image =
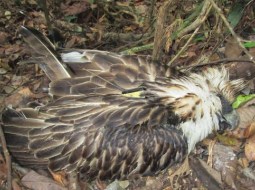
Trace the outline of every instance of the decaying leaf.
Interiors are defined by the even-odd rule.
[[[23,185],[24,185],[29,188],[35,190],[65,190],[67,189],[61,186],[51,179],[44,176],[40,175],[34,171],[30,171],[28,174],[23,177],[21,181]]]
[[[191,156],[190,161],[190,165],[194,174],[200,181],[205,188],[209,190],[220,189],[221,189],[222,183],[220,173],[215,170],[209,166],[202,160],[197,158],[192,158]]]
[[[213,151],[213,168],[214,168],[221,173],[222,180],[232,188],[235,189],[237,189],[235,182],[237,173],[237,165],[238,163],[236,155],[230,147],[224,146],[219,144],[215,144]]]
[[[249,138],[251,136],[255,133],[255,128],[253,123],[255,122],[255,100],[253,97],[253,99],[246,103],[241,107],[237,109],[237,111],[240,117],[240,121],[239,125],[237,129],[231,132],[231,135],[237,138],[241,139],[245,138]]]
[[[245,146],[245,154],[248,160],[251,161],[255,161],[255,147],[254,149],[255,145],[255,135],[254,135],[248,139],[247,140]],[[253,124],[254,126],[255,124],[255,123]]]

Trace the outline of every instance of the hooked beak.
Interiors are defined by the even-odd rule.
[[[223,117],[221,117],[220,122],[220,130],[224,130],[229,129],[227,130],[232,130],[236,129],[239,124],[240,119],[239,115],[236,110],[232,110],[232,111],[228,113],[223,115]]]

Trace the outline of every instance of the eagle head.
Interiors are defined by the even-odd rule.
[[[190,152],[194,147],[196,143],[204,139],[209,134],[213,132],[213,130],[234,129],[239,124],[239,117],[236,111],[232,107],[231,105],[237,93],[238,93],[245,87],[245,83],[243,79],[233,80],[229,80],[229,74],[226,68],[210,68],[203,69],[200,73],[191,73],[190,75],[176,79],[171,80],[171,84],[167,87],[159,87],[165,92],[168,97],[167,102],[173,109],[173,111],[180,121],[178,127],[183,133],[187,139],[188,145],[188,152]]]

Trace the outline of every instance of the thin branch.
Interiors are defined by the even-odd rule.
[[[150,32],[152,32],[153,28],[154,27],[150,27],[148,26],[151,26],[153,22],[154,18],[154,14],[156,5],[156,0],[150,0],[148,1],[149,3],[148,7],[149,6],[147,15],[145,19],[145,26],[147,27],[149,27],[149,31]]]
[[[167,16],[169,12],[171,5],[175,4],[175,0],[166,0],[163,5],[160,7],[155,28],[154,42],[154,46],[152,55],[152,59],[155,61],[160,59],[162,52],[162,47],[166,46],[165,45],[165,27],[167,19]]]
[[[9,152],[7,148],[6,142],[3,131],[2,126],[0,123],[0,137],[3,150],[3,152],[4,154],[7,167],[7,188],[8,190],[12,190],[12,184],[11,169],[11,158]]]
[[[205,63],[201,63],[194,65],[187,66],[183,67],[183,68],[187,69],[196,67],[197,69],[197,67],[201,67],[209,65],[215,65],[223,63],[236,62],[245,62],[250,63],[254,62],[248,59],[237,59],[225,58],[227,59],[216,60],[218,61],[213,61]]]
[[[208,8],[210,7],[210,3],[209,1],[205,1],[201,10],[200,14],[197,16],[196,20],[191,23],[186,27],[177,33],[177,37],[179,37],[183,36],[193,30],[198,27],[202,24],[203,24],[204,20],[202,19],[205,17],[203,16],[208,14]]]
[[[240,38],[238,37],[229,23],[223,14],[222,11],[217,5],[214,1],[215,0],[208,0],[212,5],[223,21],[225,25],[226,25],[230,32],[237,42],[240,47],[241,47],[244,52],[249,58],[254,64],[255,62],[254,58],[243,45],[241,42]]]
[[[122,51],[121,54],[132,55],[130,54],[135,54],[135,53],[151,49],[153,48],[153,43],[149,43],[151,44],[148,44],[136,47],[131,48],[127,50]]]
[[[169,61],[167,65],[170,66],[171,66],[174,61],[184,52],[191,41],[197,33],[198,32],[201,25],[203,24],[207,17],[211,9],[212,5],[205,3],[204,6],[205,8],[206,6],[207,10],[206,12],[200,12],[204,14],[202,15],[201,13],[200,17],[203,17],[199,20],[201,20],[200,25],[198,25],[198,26],[190,37],[185,44],[173,59]]]

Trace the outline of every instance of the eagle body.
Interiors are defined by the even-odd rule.
[[[8,107],[3,114],[3,127],[9,149],[12,155],[20,164],[34,168],[48,168],[53,171],[78,172],[81,178],[88,180],[98,179],[102,180],[127,179],[136,176],[144,176],[155,175],[175,164],[180,163],[194,147],[196,143],[202,140],[214,130],[219,130],[223,124],[234,128],[238,122],[238,116],[230,105],[236,94],[245,86],[242,79],[230,81],[226,68],[210,68],[203,70],[199,73],[188,73],[177,76],[171,76],[171,72],[163,65],[159,65],[152,62],[149,56],[141,56],[121,55],[104,51],[90,50],[64,50],[58,53],[49,40],[36,30],[22,27],[20,32],[35,54],[32,60],[39,65],[51,81],[49,85],[49,93],[53,98],[46,106],[28,107],[15,110]]]

